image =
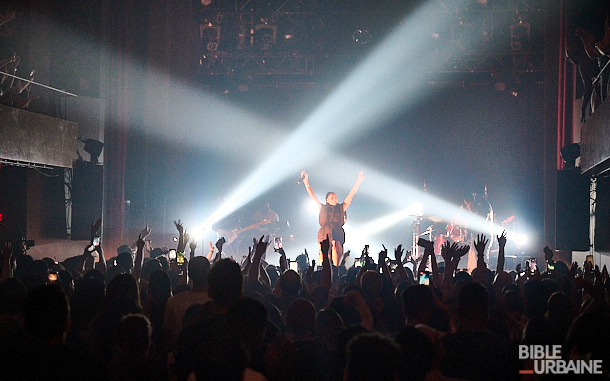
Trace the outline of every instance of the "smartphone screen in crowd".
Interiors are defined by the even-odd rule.
[[[419,280],[419,284],[424,285],[429,285],[430,283],[430,274],[427,272],[420,272]]]
[[[289,266],[290,269],[296,271],[298,271],[298,265],[297,261],[290,261]]]

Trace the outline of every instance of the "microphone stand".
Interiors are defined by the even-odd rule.
[[[490,244],[487,249],[487,263],[489,264],[490,259],[491,247],[493,246],[494,238],[494,211],[492,206],[488,198],[487,190],[487,186],[485,186],[484,197],[484,198],[488,205],[489,209],[489,211],[485,220],[490,222],[490,233],[491,237],[490,240]]]

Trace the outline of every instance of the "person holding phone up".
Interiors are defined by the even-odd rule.
[[[306,171],[301,171],[301,178],[307,192],[311,199],[318,204],[319,210],[319,223],[321,227],[318,232],[318,243],[322,242],[328,236],[333,247],[332,254],[332,263],[336,266],[338,266],[343,255],[343,245],[345,241],[345,233],[343,226],[346,221],[346,212],[350,205],[354,196],[358,190],[365,177],[362,170],[359,172],[356,182],[342,203],[338,203],[338,198],[336,193],[332,192],[328,192],[325,199],[326,204],[321,203],[315,194],[309,183],[308,174]]]

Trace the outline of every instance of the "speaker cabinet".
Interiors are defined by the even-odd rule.
[[[72,190],[72,217],[71,222],[72,240],[90,240],[90,224],[102,216],[103,204],[103,166],[81,161],[76,161],[73,167]]]
[[[590,201],[590,180],[588,176],[584,176],[579,173],[579,168],[572,170],[562,170],[557,172],[556,226],[556,241],[555,246],[556,250],[587,251],[590,249],[589,231]]]
[[[598,178],[597,182],[596,195],[595,218],[595,229],[594,242],[596,251],[601,252],[610,253],[610,177],[606,177],[604,178]]]
[[[27,197],[27,168],[5,166],[3,165],[0,170],[0,241],[13,241],[19,238],[26,233]]]

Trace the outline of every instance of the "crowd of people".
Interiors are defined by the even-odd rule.
[[[176,260],[160,248],[146,248],[149,229],[144,229],[133,246],[122,245],[115,256],[107,259],[95,236],[101,225],[101,219],[91,225],[91,240],[82,253],[59,263],[50,258],[35,260],[27,254],[26,242],[4,243],[1,251],[0,290],[0,355],[2,379],[39,380],[328,380],[509,380],[553,377],[527,373],[534,369],[531,360],[518,355],[520,345],[559,345],[564,361],[598,359],[602,364],[601,374],[585,374],[583,379],[610,378],[610,333],[608,302],[610,283],[607,268],[600,269],[587,262],[581,266],[553,260],[553,251],[545,247],[546,272],[534,267],[505,269],[504,253],[506,234],[497,236],[499,251],[496,270],[490,270],[485,262],[485,250],[490,238],[479,234],[473,244],[478,259],[477,268],[470,273],[457,270],[459,259],[470,251],[466,243],[444,242],[440,254],[444,261],[437,264],[434,242],[421,239],[424,255],[417,268],[403,265],[408,254],[399,245],[391,256],[383,246],[375,262],[364,249],[358,266],[347,267],[348,250],[337,267],[332,263],[330,239],[321,241],[322,264],[297,257],[298,270],[289,269],[287,254],[280,248],[278,265],[264,262],[269,242],[263,237],[255,239],[243,264],[223,255],[222,238],[201,256],[180,221],[175,222],[179,235]]]

